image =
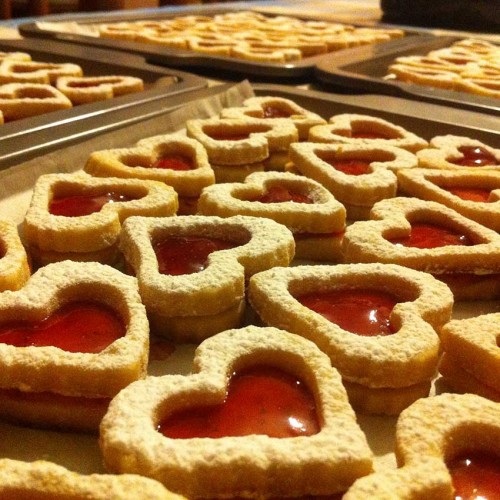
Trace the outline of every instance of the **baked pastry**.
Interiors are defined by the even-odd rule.
[[[27,53],[21,52],[15,51],[17,52],[10,52],[0,51],[0,62],[7,60],[29,61],[31,61],[31,55]]]
[[[198,198],[203,188],[214,183],[215,179],[214,173],[209,163],[206,151],[198,141],[176,134],[166,134],[140,140],[133,148],[123,148],[99,151],[91,153],[84,168],[89,174],[100,177],[111,177],[130,178],[159,181],[173,187],[178,195],[179,204],[178,215],[196,214]]]
[[[227,218],[196,216],[185,216],[172,218],[154,218],[132,217],[125,222],[121,236],[120,247],[126,261],[137,277],[142,299],[147,308],[152,330],[156,333],[182,343],[196,342],[223,330],[240,326],[245,309],[245,283],[254,273],[276,266],[287,266],[294,257],[294,238],[287,228],[271,220],[240,216]]]
[[[141,474],[158,480],[171,490],[191,498],[280,497],[315,495],[329,495],[345,491],[356,478],[368,474],[372,469],[372,455],[365,438],[357,424],[338,374],[325,355],[311,343],[299,337],[278,329],[250,326],[239,330],[228,330],[204,341],[196,350],[193,375],[152,377],[131,386],[114,399],[101,425],[100,444],[106,467],[112,472]],[[224,417],[230,411],[234,417]],[[290,397],[294,400],[283,404]]]
[[[428,274],[400,266],[377,264],[341,264],[333,266],[302,266],[272,269],[255,275],[250,280],[248,295],[252,307],[265,324],[290,331],[312,341],[329,356],[332,364],[340,372],[352,406],[357,412],[377,414],[396,414],[416,400],[429,394],[431,382],[437,371],[440,346],[438,332],[450,318],[453,304],[453,297],[448,287]]]
[[[286,172],[258,172],[248,176],[243,183],[234,183],[218,184],[205,188],[198,203],[198,209],[200,214],[224,217],[243,215],[268,218],[287,226],[293,233],[296,244],[295,257],[303,259],[334,261],[341,259],[341,243],[346,222],[345,207],[335,199],[327,189],[312,179]]]
[[[178,207],[176,194],[170,186],[157,182],[132,179],[106,178],[96,178],[81,172],[74,174],[49,174],[40,176],[35,185],[30,205],[23,222],[23,235],[35,264],[39,265],[62,260],[98,261],[104,263],[117,263],[119,256],[117,245],[122,223],[130,215],[157,216],[174,216]]]
[[[136,77],[126,76],[102,76],[96,77],[74,76],[64,76],[57,78],[55,84],[56,88],[69,98],[74,105],[83,104],[108,99],[127,94],[142,91],[144,88],[144,83],[142,79]]]
[[[402,149],[390,146],[373,146],[365,144],[323,144],[306,142],[292,144],[290,148],[290,161],[300,173],[317,181],[325,187],[345,206],[348,220],[368,219],[371,207],[378,201],[396,196],[397,190],[397,182],[396,171],[417,167],[417,160],[414,154]]]
[[[442,394],[431,398],[420,399],[402,413],[398,420],[396,430],[396,456],[399,468],[394,470],[381,471],[357,480],[344,496],[344,500],[363,500],[369,498],[403,500],[415,500],[423,498],[447,499],[464,498],[495,498],[498,494],[499,468],[498,444],[500,437],[500,405],[475,395]]]
[[[129,383],[145,376],[148,357],[149,327],[144,307],[141,302],[135,279],[124,275],[116,270],[98,263],[79,263],[67,261],[46,266],[35,273],[21,290],[3,292],[0,297],[0,416],[22,423],[44,427],[56,427],[95,432],[111,398]]]
[[[30,274],[30,266],[27,254],[19,236],[17,228],[13,221],[6,219],[0,219],[0,291],[11,290],[17,290],[23,286],[29,278]]]
[[[500,150],[492,147],[478,140],[472,138],[452,135],[437,136],[430,140],[430,148],[417,153],[420,167],[427,168],[461,170],[465,169],[470,170],[471,168],[483,170],[500,170]]]
[[[257,46],[241,44],[237,44],[231,48],[231,56],[237,58],[262,63],[271,63],[284,64],[302,60],[302,55],[300,50],[296,48],[286,48],[277,47]]]
[[[247,117],[242,119],[225,119],[217,118],[187,120],[186,125],[187,135],[201,143],[206,150],[209,161],[215,173],[216,182],[239,182],[244,180],[247,175],[254,172],[268,170],[283,170],[288,161],[288,151],[290,143],[298,141],[298,132],[292,121],[285,119],[277,119],[272,121],[260,118]]]
[[[69,63],[52,63],[20,60],[16,59],[5,59],[0,64],[0,84],[9,83],[26,83],[49,84],[55,84],[57,79],[62,76],[82,76],[83,72],[81,67],[75,64]]]
[[[319,125],[311,128],[309,134],[309,141],[313,142],[347,144],[363,144],[375,146],[381,145],[395,146],[413,152],[418,151],[428,146],[427,141],[402,127],[380,118],[368,115],[352,114],[342,114],[331,117],[327,125]]]
[[[451,321],[443,328],[441,337],[444,353],[439,370],[446,384],[456,390],[462,392],[475,393],[500,403],[500,356],[498,346],[498,328],[500,324],[500,313],[490,313],[471,318]]]
[[[60,110],[67,109],[72,107],[71,102],[66,96],[50,85],[46,84],[18,83],[12,83],[8,84],[0,85],[0,109],[6,122]]]
[[[398,172],[398,183],[400,191],[405,194],[427,200],[439,202],[493,230],[500,232],[500,171],[470,170],[462,169],[458,170],[436,169],[425,168],[408,170]]]
[[[428,63],[424,66],[418,66],[415,64],[396,63],[389,66],[389,72],[390,76],[404,82],[440,88],[448,90],[455,90],[458,86],[458,84],[461,79],[459,75],[447,68],[440,65],[436,67],[429,67]]]
[[[496,297],[499,290],[500,262],[498,255],[500,248],[500,237],[497,232],[461,215],[457,212],[439,203],[411,198],[400,197],[381,201],[373,206],[370,221],[359,221],[347,227],[343,241],[343,249],[346,260],[350,262],[370,262],[393,263],[428,272],[449,285],[453,292],[456,300],[487,299]]]

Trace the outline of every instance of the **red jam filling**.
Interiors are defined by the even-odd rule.
[[[344,330],[363,336],[389,335],[395,333],[390,323],[390,315],[398,300],[390,294],[382,291],[372,290],[345,289],[322,292],[315,292],[296,297],[301,304],[318,313]]]
[[[494,155],[489,152],[484,148],[476,146],[463,146],[458,148],[463,157],[459,159],[451,161],[451,163],[462,166],[480,167],[485,166],[498,166],[499,164]]]
[[[498,500],[500,497],[500,456],[485,452],[469,452],[450,461],[447,466],[452,477],[452,481],[455,492],[455,500]]]
[[[342,160],[333,159],[325,161],[337,170],[342,172],[348,175],[355,175],[353,176],[361,175],[369,173],[370,163],[364,160],[356,159]]]
[[[411,247],[423,249],[428,249],[441,247],[451,245],[469,246],[473,244],[469,237],[463,234],[454,231],[448,228],[432,224],[420,223],[412,224],[410,236],[390,239],[389,241],[394,244],[400,246]]]
[[[163,156],[157,159],[152,163],[151,168],[168,169],[178,171],[185,171],[193,169],[194,165],[192,159],[184,155],[178,154],[172,154],[174,155]]]
[[[60,197],[56,197],[49,203],[49,214],[68,217],[75,217],[88,215],[100,211],[103,206],[108,203],[122,202],[126,202],[138,199],[130,196],[115,192],[108,192],[108,193],[96,195],[92,194],[84,194]]]
[[[264,117],[265,118],[289,118],[292,114],[290,111],[285,109],[273,106],[268,105],[263,107]]]
[[[315,203],[309,196],[293,191],[286,187],[277,185],[271,187],[262,195],[250,199],[247,201],[255,201],[265,203],[277,203],[288,202],[305,203],[310,204]]]
[[[158,427],[159,432],[170,438],[185,439],[200,437],[215,438],[256,434],[279,438],[302,436],[308,436],[318,433],[320,429],[313,396],[302,381],[276,368],[260,365],[234,374],[231,378],[226,399],[222,404],[190,408],[175,413],[161,421]]]
[[[446,187],[448,188],[441,187],[441,188],[458,197],[465,201],[482,202],[488,202],[491,190],[487,189],[476,188],[454,187]]]
[[[196,237],[186,236],[184,237],[169,237],[155,244],[154,248],[158,262],[159,270],[160,274],[173,275],[181,275],[199,272],[206,268],[208,255],[216,251],[234,248],[239,244],[216,238]]]
[[[91,353],[99,353],[116,340],[124,336],[126,332],[125,326],[115,311],[104,305],[96,302],[73,302],[62,307],[50,316],[38,323],[32,324],[24,322],[19,322],[0,325],[0,342],[18,347],[37,346],[55,346],[68,352]]]

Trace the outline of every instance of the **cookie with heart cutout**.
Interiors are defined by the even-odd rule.
[[[81,67],[75,64],[69,63],[54,63],[30,61],[26,61],[15,59],[6,59],[0,63],[0,84],[15,83],[55,84],[58,78],[64,76],[75,76],[80,77],[84,74]]]
[[[154,216],[170,216],[175,215],[178,205],[176,192],[170,187],[160,182],[115,178],[96,178],[81,172],[73,174],[47,174],[39,177],[34,187],[31,202],[23,223],[23,235],[36,265],[43,265],[49,262],[65,260],[98,261],[104,263],[115,263],[119,260],[118,241],[123,221],[131,215]]]
[[[346,222],[344,206],[334,198],[327,189],[317,182],[306,177],[286,172],[258,172],[250,175],[241,183],[216,184],[205,189],[200,197],[198,208],[200,214],[224,217],[239,215],[268,218],[286,226],[292,231],[296,242],[295,257],[303,259],[334,261],[341,259],[341,243]]]
[[[325,144],[305,142],[292,144],[290,148],[290,161],[300,173],[317,181],[325,187],[345,206],[348,220],[368,219],[370,209],[376,202],[396,195],[398,186],[396,173],[400,170],[411,169],[417,166],[417,160],[415,155],[403,149],[390,146],[372,146],[364,144]]]
[[[298,266],[285,269],[276,268],[254,275],[250,281],[248,293],[249,303],[265,324],[290,331],[311,340],[330,357],[332,365],[339,370],[353,407],[362,413],[396,414],[420,397],[427,396],[437,369],[440,347],[438,332],[450,318],[453,304],[453,297],[448,287],[428,274],[400,266],[377,264],[340,264],[333,266]]]
[[[228,330],[206,340],[196,350],[193,373],[187,376],[174,375],[149,378],[124,390],[113,401],[101,425],[100,444],[106,468],[111,472],[136,473],[159,480],[169,489],[191,498],[257,498],[317,495],[332,495],[347,490],[354,480],[372,471],[372,454],[350,406],[338,373],[315,345],[300,337],[278,329],[249,326],[241,329]]]
[[[256,217],[238,216],[225,218],[202,216],[185,216],[172,218],[152,218],[134,217],[127,220],[123,227],[120,244],[120,248],[128,265],[137,277],[142,300],[146,306],[152,330],[156,333],[182,343],[199,341],[225,329],[241,326],[245,309],[245,284],[254,273],[276,266],[288,266],[293,259],[295,246],[292,234],[286,227],[271,220]]]
[[[404,64],[399,62],[389,65],[387,79],[394,78],[397,80],[413,84],[435,87],[455,91],[461,79],[460,75],[450,69],[447,65],[434,67],[424,66],[418,66],[415,64]]]
[[[299,105],[290,99],[274,96],[251,97],[244,101],[242,107],[225,108],[221,113],[221,118],[239,118],[252,117],[271,120],[279,118],[291,119],[298,131],[299,136],[299,140],[307,140],[310,127],[317,125],[325,124],[326,120],[319,115],[310,111]]]
[[[0,297],[0,414],[3,418],[40,427],[56,427],[95,432],[111,398],[130,383],[145,376],[148,361],[149,327],[145,309],[140,298],[136,280],[108,266],[96,263],[79,263],[67,261],[48,265],[36,272],[21,290],[3,292]]]
[[[398,172],[398,185],[401,193],[427,200],[438,202],[479,223],[500,233],[500,171],[456,170],[418,168]]]
[[[178,214],[187,215],[196,213],[198,198],[204,187],[214,184],[215,180],[214,173],[210,165],[206,151],[198,141],[176,134],[166,134],[143,139],[131,148],[122,148],[105,150],[93,152],[87,160],[84,170],[91,175],[99,177],[109,177],[130,178],[159,181],[173,187],[178,195],[179,205]]]
[[[30,54],[23,52],[16,51],[14,52],[10,51],[8,52],[4,51],[0,51],[0,63],[6,60],[28,61],[31,61],[32,59]]]
[[[500,237],[498,233],[466,217],[440,203],[412,198],[399,197],[381,201],[374,205],[369,221],[358,221],[347,227],[343,241],[343,249],[346,260],[353,263],[366,262],[394,263],[430,273],[447,284],[452,290],[456,300],[483,299],[494,298],[500,289],[498,282],[500,274],[500,262],[498,255],[500,248]]]
[[[8,84],[0,85],[0,110],[2,113],[5,121],[12,121],[55,111],[71,108],[72,104],[70,100],[59,91],[49,84],[19,83],[10,83]]]
[[[445,383],[456,391],[474,393],[500,403],[500,354],[498,344],[498,330],[500,323],[500,313],[490,313],[471,318],[450,321],[443,329],[441,336],[444,354],[440,364],[439,370]]]
[[[276,119],[271,121],[266,119],[249,117],[243,119],[214,117],[207,119],[193,119],[186,122],[187,135],[195,139],[203,145],[207,152],[209,161],[215,173],[216,183],[243,181],[246,176],[254,172],[269,170],[283,170],[288,162],[288,150],[291,143],[298,141],[298,131],[292,121],[287,119]]]
[[[491,401],[472,394],[442,394],[437,396],[419,400],[401,414],[396,425],[396,456],[399,468],[394,470],[381,471],[357,480],[344,496],[344,500],[363,500],[369,498],[384,498],[398,500],[415,500],[425,498],[453,499],[458,498],[497,498],[500,475],[500,457],[498,447],[500,436],[500,405]]]
[[[0,496],[5,499],[14,498],[70,498],[76,500],[106,500],[110,498],[119,498],[123,500],[135,500],[139,498],[147,498],[151,500],[183,500],[183,497],[170,492],[159,483],[153,480],[136,475],[127,475],[95,474],[85,475],[76,473],[54,463],[43,460],[28,462],[4,458],[0,462]]]
[[[24,285],[29,278],[31,273],[30,265],[27,253],[21,241],[16,224],[12,221],[7,219],[0,219],[0,291],[9,290],[18,290]]]
[[[468,170],[472,169],[489,170],[500,170],[500,150],[492,147],[476,139],[461,136],[447,135],[445,136],[437,136],[430,140],[430,148],[417,153],[420,167],[437,169]]]
[[[398,147],[414,153],[428,146],[428,142],[422,138],[400,126],[388,121],[374,116],[355,114],[341,114],[330,117],[328,125],[320,125],[310,128],[308,141],[312,142],[331,143],[350,144],[385,145]]]

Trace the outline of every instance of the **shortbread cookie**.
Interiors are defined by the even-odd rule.
[[[299,136],[299,140],[307,140],[310,127],[317,125],[325,124],[326,120],[317,114],[310,111],[297,104],[292,100],[279,97],[266,96],[262,97],[253,97],[245,100],[242,107],[225,108],[220,115],[224,118],[240,118],[251,117],[269,119],[284,118],[291,119],[298,131]]]
[[[279,63],[283,64],[301,60],[302,56],[301,51],[295,48],[258,47],[250,45],[239,44],[232,47],[231,52],[231,56],[237,58],[262,63]]]
[[[442,330],[442,343],[447,361],[440,364],[440,371],[446,383],[456,390],[464,390],[468,392],[474,392],[485,397],[489,397],[500,403],[500,356],[498,344],[498,330],[500,323],[500,313],[493,313],[471,318],[451,321]]]
[[[18,290],[25,284],[30,275],[30,267],[27,254],[18,233],[17,227],[12,221],[5,219],[0,219],[0,292],[6,290]]]
[[[50,85],[46,84],[16,83],[9,83],[11,84],[0,85],[0,110],[2,113],[5,121],[11,121],[55,111],[72,108],[72,103],[66,96]]]
[[[177,208],[177,195],[170,186],[157,182],[132,179],[98,178],[79,172],[75,174],[49,174],[39,177],[35,185],[30,205],[25,218],[23,227],[25,240],[36,264],[41,265],[51,262],[68,259],[86,261],[95,260],[105,263],[115,263],[118,257],[117,244],[123,220],[132,215],[155,216],[168,216],[175,215]]]
[[[27,53],[23,52],[17,52],[19,51],[13,52],[8,52],[0,51],[0,62],[7,60],[29,61],[31,61],[31,55]]]
[[[140,299],[136,280],[109,267],[96,263],[78,263],[67,261],[46,266],[35,273],[21,290],[3,292],[0,296],[0,370],[2,374],[0,381],[0,416],[19,422],[40,426],[51,426],[95,431],[110,399],[131,382],[145,376],[148,358],[149,328],[145,309]]]
[[[364,500],[369,498],[403,500],[471,498],[496,498],[498,491],[498,483],[500,475],[498,443],[500,439],[500,406],[479,396],[468,394],[463,395],[444,394],[430,398],[420,399],[402,413],[398,420],[396,430],[396,456],[399,468],[395,470],[384,470],[357,480],[343,498],[347,500]]]
[[[307,142],[292,144],[290,148],[290,159],[296,169],[301,173],[319,182],[325,187],[346,207],[348,219],[356,220],[359,215],[358,207],[365,207],[369,209],[378,201],[396,196],[397,190],[397,181],[396,172],[400,169],[412,168],[417,166],[416,156],[403,149],[390,146],[372,146],[364,144],[323,144]]]
[[[461,79],[457,86],[457,90],[482,96],[495,99],[500,99],[500,76],[497,75],[487,78],[481,76],[477,77],[473,76]]]
[[[439,338],[437,333],[450,318],[454,299],[448,287],[428,274],[399,266],[378,264],[322,266],[299,266],[286,269],[277,268],[254,275],[249,284],[249,301],[255,311],[266,324],[285,329],[311,340],[327,354],[346,382],[346,387],[354,408],[361,412],[397,414],[416,399],[429,393],[431,379],[436,375],[439,353]]]
[[[123,500],[135,500],[140,497],[152,500],[182,500],[182,497],[166,490],[160,483],[137,475],[120,475],[100,474],[82,475],[50,462],[42,460],[31,462],[24,462],[3,458],[0,462],[0,496],[5,499],[16,498],[70,498],[74,500],[107,500],[111,498],[119,498]]]
[[[83,104],[96,101],[104,100],[131,93],[142,91],[144,88],[144,83],[142,79],[129,76],[121,76],[79,77],[69,76],[67,77],[59,77],[56,82],[56,88],[69,98],[74,105]]]
[[[482,224],[500,233],[500,171],[471,170],[427,169],[406,170],[398,172],[398,182],[400,191],[405,194],[428,200],[436,201],[453,209],[461,214]]]
[[[341,259],[341,242],[346,222],[345,207],[335,199],[327,189],[312,179],[286,172],[263,172],[249,175],[243,183],[216,184],[205,189],[200,197],[198,208],[201,214],[225,217],[240,215],[268,218],[286,226],[292,231],[296,242],[296,258],[335,261]]]
[[[102,422],[100,443],[106,467],[112,472],[141,474],[158,480],[171,490],[191,498],[236,498],[299,497],[313,495],[330,495],[347,490],[354,480],[372,471],[372,454],[358,425],[337,372],[330,364],[329,359],[311,343],[299,337],[278,329],[250,326],[242,329],[225,331],[203,342],[196,351],[193,374],[186,376],[174,375],[150,378],[123,391],[114,400]],[[293,402],[282,402],[292,394],[297,393]],[[231,411],[236,414],[233,418],[225,417]]]
[[[241,323],[245,307],[245,283],[253,274],[274,266],[288,266],[294,255],[294,238],[287,228],[271,220],[240,216],[227,218],[196,216],[186,216],[173,218],[150,218],[134,217],[126,221],[123,227],[120,245],[126,261],[136,274],[142,298],[147,309],[153,331],[181,342],[198,342],[209,336],[228,328],[238,327]]]
[[[419,67],[413,64],[407,64],[397,63],[389,66],[388,71],[390,76],[394,76],[398,80],[405,82],[451,90],[456,90],[461,79],[459,75],[451,70],[440,67],[433,68],[429,67]]]
[[[481,288],[477,280],[492,278],[496,280],[500,277],[500,261],[498,257],[500,249],[500,237],[497,232],[483,226],[478,223],[439,203],[411,198],[400,197],[381,201],[372,208],[370,221],[359,221],[347,227],[343,241],[343,249],[346,260],[350,262],[372,262],[393,263],[428,272],[445,281],[452,289],[457,300],[470,296],[466,289],[469,285],[475,287],[476,299],[492,298],[490,294],[500,287],[491,288],[487,286],[487,280]]]
[[[0,84],[11,83],[26,83],[49,84],[55,84],[58,78],[64,76],[70,76],[81,77],[83,74],[82,68],[76,64],[68,63],[51,63],[31,61],[22,61],[15,59],[8,59],[0,62]]]

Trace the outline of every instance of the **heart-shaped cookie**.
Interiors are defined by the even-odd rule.
[[[24,83],[47,84],[55,84],[58,77],[65,76],[82,76],[83,72],[80,66],[70,63],[53,63],[30,61],[25,61],[17,59],[7,59],[0,63],[0,84],[9,83]]]

